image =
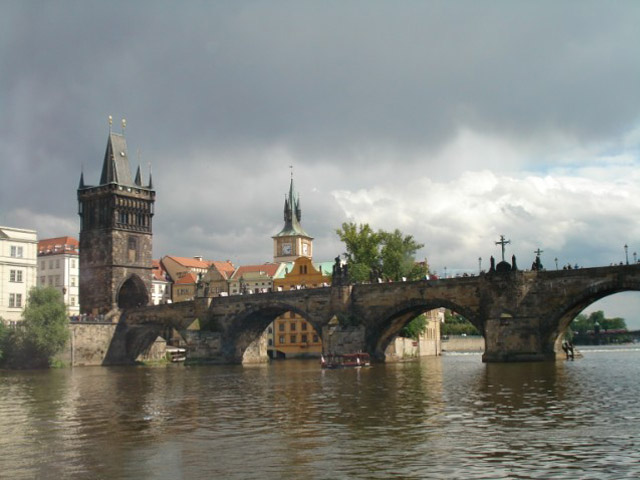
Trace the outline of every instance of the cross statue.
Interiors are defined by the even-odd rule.
[[[510,240],[505,240],[504,235],[500,235],[500,240],[499,242],[495,242],[496,245],[501,245],[502,251],[502,261],[505,261],[504,257],[505,251],[505,246],[506,244],[510,244]]]
[[[537,250],[532,253],[534,253],[538,256],[539,256],[545,251],[540,250],[540,248],[537,249]]]

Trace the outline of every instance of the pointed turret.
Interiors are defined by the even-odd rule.
[[[285,224],[281,232],[276,236],[299,235],[308,236],[307,234],[300,225],[301,211],[299,204],[299,196],[297,199],[293,179],[292,177],[290,185],[289,194],[285,197],[284,210],[284,218]]]
[[[141,174],[141,169],[139,165],[138,165],[136,173],[135,181],[135,185],[142,187]]]
[[[147,188],[151,190],[153,189],[153,185],[151,169],[149,172],[149,181],[148,186]]]
[[[123,185],[133,185],[131,174],[131,170],[128,158],[127,147],[125,139],[123,135],[110,132],[104,158],[100,184],[103,185],[111,183],[115,183]]]
[[[80,177],[78,189],[82,189],[86,187],[85,186],[83,172],[81,172],[81,176]]]

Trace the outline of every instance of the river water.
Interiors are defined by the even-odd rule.
[[[284,361],[256,367],[227,366],[187,367],[178,364],[162,367],[78,368],[36,372],[0,372],[0,478],[15,479],[348,479],[419,478],[510,479],[533,478],[619,479],[640,477],[640,348],[631,347],[583,349],[583,359],[540,364],[482,364],[480,355],[447,355],[412,363],[375,365],[371,368],[322,371],[316,361]]]

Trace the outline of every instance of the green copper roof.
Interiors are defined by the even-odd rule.
[[[291,180],[289,193],[288,197],[285,197],[284,212],[284,218],[285,224],[282,230],[273,237],[294,236],[304,236],[310,238],[308,234],[305,232],[300,223],[301,219],[301,213],[299,197],[295,192],[294,188],[293,177]]]

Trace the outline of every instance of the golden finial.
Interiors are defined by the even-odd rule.
[[[122,133],[124,134],[126,127],[126,119],[123,118],[121,121],[121,123]]]
[[[109,129],[109,133],[111,133],[112,129],[112,127],[113,119],[111,115],[108,116]]]

